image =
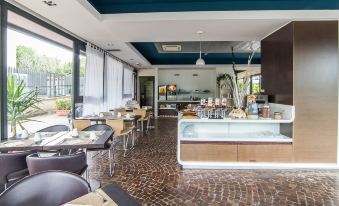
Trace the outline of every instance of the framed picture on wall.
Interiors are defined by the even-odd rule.
[[[162,101],[166,100],[167,90],[166,89],[166,85],[163,85],[159,86],[159,92],[158,90],[159,94],[158,97],[159,95],[159,100],[164,100]]]

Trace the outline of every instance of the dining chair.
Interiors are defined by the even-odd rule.
[[[70,131],[70,130],[69,126],[65,125],[55,125],[42,129],[36,132],[65,132]],[[40,154],[49,153],[56,153],[58,155],[68,154],[73,153],[77,151],[76,149],[69,149],[67,150],[62,150],[52,151],[48,151],[40,152]]]
[[[127,113],[126,110],[127,109],[121,108],[116,108],[118,109],[114,109],[114,112],[115,114],[120,113],[123,115]]]
[[[127,121],[125,122],[125,121],[123,122],[124,130],[131,130],[132,144],[132,148],[134,147],[136,143],[137,131],[137,124],[136,126],[135,121]],[[130,115],[134,115],[133,113]]]
[[[84,195],[88,194],[91,190],[88,182],[81,177],[77,175],[71,173],[59,171],[48,171],[29,176],[16,183],[10,187],[4,192],[0,196],[0,205],[7,206],[16,206],[20,205],[29,206],[58,206],[64,204]]]
[[[108,116],[112,115],[112,112],[100,112],[99,115]]]
[[[27,151],[23,152],[4,153],[0,153],[0,184],[4,184],[5,190],[10,185],[28,175],[29,175],[26,162],[26,156],[31,154],[34,152],[30,151]]]
[[[42,129],[36,132],[57,132],[66,131],[70,131],[70,130],[69,126],[65,125],[52,125],[54,126],[50,126],[46,128]]]
[[[73,128],[76,128],[80,131],[90,126],[91,126],[91,122],[90,120],[86,120],[74,119],[73,122]]]
[[[133,129],[129,128],[124,129],[124,123],[123,119],[114,119],[116,120],[107,119],[106,122],[106,124],[113,128],[115,132],[114,135],[114,137],[118,138],[122,137],[123,139],[123,148],[122,148],[124,151],[124,157],[126,157],[126,153],[128,149],[128,143],[130,134],[131,136],[132,130]],[[113,143],[114,145],[114,142]]]
[[[30,175],[36,174],[44,171],[57,170],[70,172],[75,174],[82,175],[86,170],[88,166],[87,164],[86,155],[84,152],[78,152],[78,153],[67,155],[56,156],[42,157],[37,153],[29,155],[26,158],[28,169]]]
[[[141,126],[141,132],[145,131],[144,130],[144,121],[149,121],[149,116],[147,116],[147,113],[145,109],[136,109],[138,110],[133,110],[133,112],[135,115],[139,115],[142,117],[138,120],[138,124],[139,122]]]
[[[114,173],[114,169],[115,165],[113,161],[114,161],[114,141],[113,136],[115,132],[115,130],[110,126],[106,124],[94,124],[96,125],[92,125],[82,130],[85,131],[109,131],[113,132],[113,134],[110,141],[106,143],[104,148],[102,149],[87,149],[87,151],[103,151],[108,150],[109,162],[109,172],[112,177]]]

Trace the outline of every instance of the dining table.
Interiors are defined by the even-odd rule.
[[[120,115],[122,116],[115,115],[111,114],[113,115],[92,115],[84,116],[76,119],[90,120],[90,121],[98,123],[99,122],[105,123],[107,119],[112,120],[123,119],[124,122],[136,122],[143,116],[139,115]]]
[[[117,109],[122,109],[126,111],[127,113],[131,113],[137,108],[126,107],[122,107],[124,108],[119,108]],[[149,112],[153,110],[153,108],[149,106],[145,107],[141,109],[144,109],[147,111],[145,112]],[[108,111],[112,112],[115,112],[116,109],[111,109]]]
[[[77,136],[73,136],[71,131],[49,132],[39,132],[41,138],[38,142],[35,137],[36,133],[28,135],[28,137],[24,138],[9,138],[5,140],[0,140],[0,152],[22,151],[26,151],[30,150],[35,151],[47,151],[69,149],[104,149],[106,144],[110,139],[115,131],[103,131],[79,131]]]
[[[124,190],[116,183],[112,183],[110,184],[105,186],[80,197],[67,203],[61,206],[85,206],[83,205],[100,206],[104,205],[107,206],[141,206],[141,205],[135,198],[130,195]]]

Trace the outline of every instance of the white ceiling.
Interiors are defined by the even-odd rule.
[[[120,49],[120,52],[113,52],[114,55],[136,66],[136,62],[140,63],[142,67],[151,67],[148,61],[141,56],[128,42],[155,42],[178,41],[245,41],[260,40],[289,22],[293,20],[318,20],[339,19],[339,11],[262,11],[194,12],[187,12],[132,14],[123,14],[101,15],[85,0],[52,0],[58,5],[54,7],[49,7],[40,0],[8,0],[9,2],[16,3],[47,19],[72,33],[105,49]],[[200,39],[195,31],[203,29],[204,33]],[[107,46],[110,42],[114,46]]]

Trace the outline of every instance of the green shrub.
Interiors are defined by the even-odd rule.
[[[71,100],[69,99],[60,99],[56,100],[56,109],[59,110],[70,110],[71,108]]]

